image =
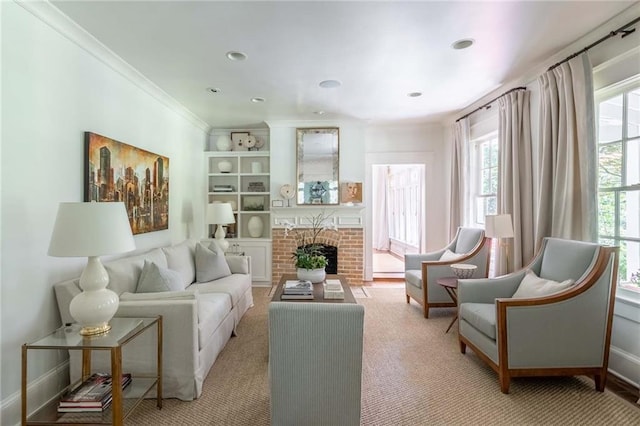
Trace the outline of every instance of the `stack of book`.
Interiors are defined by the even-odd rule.
[[[248,192],[266,192],[264,183],[260,182],[249,182],[248,187]]]
[[[59,402],[58,411],[62,413],[71,412],[100,412],[109,407],[112,400],[112,382],[111,375],[103,373],[95,373],[77,386],[77,387],[63,395]],[[123,389],[131,383],[131,374],[125,372],[122,376],[121,384]]]
[[[234,187],[231,185],[214,185],[213,190],[215,192],[234,192]]]
[[[313,299],[313,286],[310,280],[287,280],[284,285],[283,289],[283,293],[280,299]]]

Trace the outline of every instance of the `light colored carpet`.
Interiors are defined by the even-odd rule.
[[[595,392],[592,380],[583,377],[571,378],[525,378],[512,380],[510,395],[500,393],[497,375],[468,350],[466,356],[459,353],[456,330],[444,333],[454,311],[447,309],[435,310],[428,320],[423,318],[417,304],[406,305],[403,289],[367,288],[372,297],[357,300],[365,306],[365,337],[363,369],[362,425],[613,425],[640,425],[640,409],[607,390],[603,393]],[[162,410],[155,409],[154,400],[146,400],[126,421],[126,425],[256,425],[269,425],[269,400],[267,371],[268,355],[267,309],[269,288],[254,288],[255,305],[243,318],[238,328],[239,335],[231,339],[209,373],[200,399],[190,402],[166,399]]]

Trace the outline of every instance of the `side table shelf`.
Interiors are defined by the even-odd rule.
[[[162,316],[154,318],[113,318],[110,322],[112,328],[109,333],[101,336],[85,337],[78,334],[79,326],[64,326],[35,342],[22,345],[22,425],[97,424],[123,425],[125,419],[151,390],[156,386],[156,406],[162,409]],[[68,390],[76,386],[79,382],[73,383],[64,389],[49,403],[28,415],[27,375],[28,359],[28,352],[35,350],[61,350],[59,349],[82,350],[82,379],[91,375],[91,351],[107,350],[111,353],[111,373],[113,380],[111,405],[102,412],[85,412],[61,413],[57,411],[59,398]],[[156,375],[132,375],[132,381],[123,391],[121,387],[122,363],[122,347],[153,326],[156,326],[157,334]]]

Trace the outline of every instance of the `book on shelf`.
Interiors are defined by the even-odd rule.
[[[73,389],[63,395],[59,402],[58,411],[63,412],[98,411],[102,411],[110,405],[112,398],[112,379],[110,374],[104,373],[94,373],[88,378]],[[130,372],[122,375],[121,385],[124,390],[132,381]]]

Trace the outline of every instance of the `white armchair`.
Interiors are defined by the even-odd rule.
[[[405,290],[407,304],[412,298],[423,307],[424,318],[428,318],[430,308],[437,307],[455,307],[456,305],[443,287],[437,284],[436,279],[453,276],[451,265],[457,263],[464,263],[477,266],[473,276],[475,278],[488,277],[490,254],[490,239],[485,237],[482,229],[460,227],[454,238],[446,247],[433,252],[421,254],[405,254]],[[445,259],[441,258],[445,255]]]
[[[499,375],[501,391],[508,394],[511,377],[530,376],[555,376],[586,375],[594,377],[596,389],[603,392],[606,381],[618,260],[618,248],[577,241],[546,238],[540,251],[526,269],[497,278],[461,280],[458,285],[460,351],[464,354],[468,346]],[[522,283],[526,275],[529,283],[524,294]],[[545,295],[543,286],[556,287]],[[575,284],[563,281],[572,280]]]

